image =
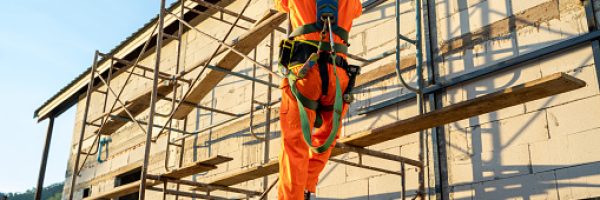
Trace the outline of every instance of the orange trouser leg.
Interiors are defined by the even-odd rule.
[[[280,122],[282,134],[282,150],[279,158],[280,164],[278,198],[286,200],[299,200],[303,199],[303,194],[305,190],[315,192],[319,174],[323,169],[331,153],[331,149],[321,154],[312,153],[304,141],[301,128],[299,112],[297,102],[284,80],[282,91],[282,102],[280,112]],[[317,67],[312,68],[306,77],[296,83],[296,87],[305,97],[316,100],[318,99],[323,105],[333,105],[335,97],[335,78],[333,72],[333,67],[329,64],[329,93],[325,96],[321,96],[321,84],[319,72]],[[323,123],[322,127],[316,130],[313,135],[313,146],[322,144],[330,134],[333,123],[333,111],[321,112],[323,119]],[[343,92],[348,84],[348,77],[342,68],[336,68]],[[309,117],[309,122],[312,128],[316,115],[315,111],[309,109],[305,109]],[[344,105],[342,116],[343,117],[347,110],[347,105]]]
[[[306,189],[314,193],[316,192],[316,187],[318,180],[320,174],[324,168],[331,154],[332,148],[329,148],[326,152],[320,153],[309,152],[309,163]],[[323,119],[323,123],[321,127],[315,130],[313,134],[312,141],[313,146],[318,146],[323,144],[333,129],[333,111],[319,111]],[[332,70],[335,69],[329,64],[329,86],[327,95],[321,97],[320,103],[324,105],[333,105],[335,102],[335,78]],[[340,68],[336,68],[341,87],[341,91],[344,92],[348,84],[349,79],[344,70]],[[344,103],[340,120],[342,120],[348,109],[348,104]],[[336,136],[336,141],[331,145],[334,146],[341,132],[341,122]]]
[[[291,92],[290,87],[286,85],[287,79],[283,79],[282,100],[280,112],[280,123],[282,135],[282,150],[279,159],[280,163],[279,170],[279,179],[278,198],[285,200],[300,200],[304,199],[304,191],[306,187],[306,182],[308,174],[309,154],[309,149],[303,138],[297,101]],[[296,86],[301,93],[306,97],[315,100],[321,96],[321,83],[317,68],[315,67],[309,71],[305,78],[297,81]],[[309,117],[309,123],[312,127],[314,123],[316,112],[309,109],[305,109]]]
[[[331,154],[332,148],[329,148],[326,152],[320,153],[309,152],[309,161],[307,183],[306,189],[314,194],[316,192],[316,188],[318,181],[319,176],[321,172],[324,168]],[[323,119],[323,125],[317,129],[313,135],[313,146],[321,145],[324,143],[333,127],[333,111],[323,112],[322,110],[321,112]],[[344,116],[348,108],[348,104],[344,104],[343,109],[342,116]],[[341,127],[340,125],[336,139],[332,145],[334,146],[341,131]]]

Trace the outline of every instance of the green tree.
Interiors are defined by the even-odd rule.
[[[43,187],[42,194],[42,200],[60,200],[62,193],[64,183],[56,183],[51,185],[44,188]],[[1,194],[0,192],[0,196],[5,194],[8,198],[8,200],[30,200],[34,199],[35,193],[35,188],[31,188],[33,189],[29,189],[22,193],[11,193]]]

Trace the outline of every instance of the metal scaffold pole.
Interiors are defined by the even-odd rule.
[[[162,43],[163,39],[164,24],[165,6],[165,0],[160,0],[160,7],[158,25],[157,39],[156,52],[154,72],[153,79],[152,92],[150,102],[150,107],[149,116],[146,134],[145,146],[144,157],[141,172],[139,192],[139,200],[145,200],[145,193],[148,170],[149,158],[150,153],[154,121],[154,116],[156,108],[156,104],[158,96],[158,77],[160,68]]]
[[[48,119],[48,125],[47,132],[45,140],[44,148],[43,150],[38,179],[35,196],[34,199],[36,200],[40,200],[41,198],[43,186],[45,175],[47,161],[50,148],[55,117],[52,114]]]
[[[75,155],[75,160],[73,164],[73,168],[71,178],[71,186],[69,190],[69,194],[68,199],[71,200],[73,199],[74,192],[76,185],[78,175],[80,156],[84,139],[88,115],[90,106],[91,96],[93,90],[94,80],[94,73],[97,67],[98,61],[98,57],[99,55],[97,50],[94,56],[93,64],[90,73],[90,79],[89,81],[85,99],[85,104],[83,116],[80,132],[79,139],[77,146],[77,151]],[[85,166],[85,163],[81,164]]]
[[[416,93],[418,110],[419,115],[423,115],[425,113],[423,89],[424,89],[423,64],[424,60],[423,56],[422,23],[421,9],[422,9],[421,0],[415,0],[415,20],[416,28],[415,26],[416,38],[413,40],[401,34],[400,9],[400,0],[396,0],[395,3],[396,37],[396,66],[395,64],[396,75],[401,84],[407,89],[415,93]],[[416,82],[417,87],[414,87],[408,84],[404,79],[402,75],[401,64],[401,41],[407,42],[415,46],[416,52],[416,58],[415,67],[417,78]],[[419,162],[420,162],[418,178],[419,186],[417,194],[417,197],[424,197],[425,187],[424,189],[425,181],[425,159],[427,148],[426,142],[427,140],[427,136],[426,131],[422,130],[418,132],[419,136]],[[403,173],[402,182],[403,183],[405,182],[405,176]],[[403,192],[402,197],[405,198],[405,193]],[[404,184],[402,190],[405,191]]]

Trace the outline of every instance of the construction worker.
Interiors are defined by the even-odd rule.
[[[349,93],[359,68],[347,64],[346,57],[348,45],[348,32],[352,26],[352,21],[362,14],[362,6],[359,0],[274,0],[276,7],[279,11],[289,13],[292,27],[294,31],[290,34],[290,38],[281,42],[280,47],[280,72],[286,76],[281,85],[282,93],[282,100],[280,112],[280,122],[282,134],[282,150],[280,156],[278,198],[287,200],[310,199],[310,194],[315,193],[319,175],[328,161],[333,147],[341,129],[341,120],[348,109],[348,104],[352,99]],[[332,43],[331,37],[335,38]]]

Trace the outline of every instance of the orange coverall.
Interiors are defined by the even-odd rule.
[[[279,180],[278,199],[297,200],[304,199],[304,190],[315,193],[319,175],[328,160],[331,153],[331,148],[320,154],[312,152],[305,143],[302,134],[300,118],[297,102],[290,89],[287,79],[284,79],[281,84],[282,94],[282,102],[280,112],[280,122],[282,133],[282,149],[279,159]],[[333,105],[335,97],[335,77],[332,70],[336,69],[342,91],[346,91],[349,79],[344,69],[328,64],[329,80],[327,95],[322,95],[322,86],[318,66],[313,67],[303,79],[297,80],[296,85],[298,91],[307,98],[319,101],[321,105]],[[290,14],[291,22],[293,28],[316,22],[316,0],[274,0],[277,10]],[[348,31],[351,29],[353,20],[362,14],[362,6],[359,0],[338,0],[338,25]],[[333,123],[333,111],[320,111],[323,121],[323,125],[315,131],[312,127],[316,117],[316,111],[305,109],[309,117],[309,122],[313,131],[312,142],[313,146],[322,145],[325,141],[332,129]],[[319,40],[319,33],[311,33],[296,37],[295,40]],[[347,111],[349,105],[343,104],[342,118]],[[342,39],[335,35],[335,43],[342,43]],[[291,73],[296,73],[300,68],[294,68]],[[347,55],[339,55],[345,58]],[[326,41],[330,41],[327,36]]]

